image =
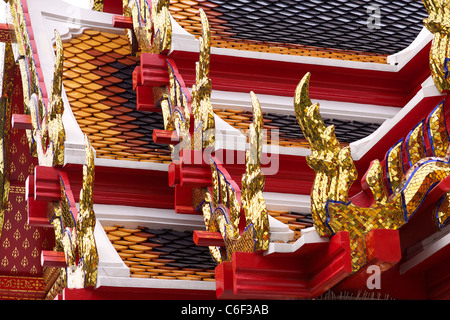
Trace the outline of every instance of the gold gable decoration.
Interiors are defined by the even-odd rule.
[[[67,268],[63,272],[65,286],[72,288],[78,288],[92,286],[96,286],[97,276],[97,269],[99,258],[94,235],[94,231],[96,222],[95,214],[93,210],[93,189],[95,172],[94,155],[93,149],[87,136],[85,136],[86,163],[83,167],[83,185],[80,192],[79,209],[78,214],[75,218],[73,209],[66,193],[66,187],[62,179],[60,183],[61,189],[61,202],[52,203],[53,215],[51,222],[54,227],[55,235],[56,251],[64,252]]]
[[[19,0],[9,0],[9,7],[14,27],[15,36],[17,43],[13,45],[17,51],[19,68],[21,73],[24,98],[25,114],[31,115],[32,130],[27,130],[27,135],[30,147],[34,156],[38,156],[39,165],[48,166],[55,166],[62,165],[64,161],[64,150],[65,132],[62,121],[63,108],[63,104],[61,96],[62,86],[63,48],[59,33],[55,30],[56,55],[54,67],[53,84],[49,97],[49,101],[48,106],[45,105],[39,77],[36,68],[36,63],[32,54],[34,54],[26,23],[22,6]]]
[[[449,43],[450,27],[450,0],[422,0],[428,12],[429,17],[424,19],[424,25],[434,36],[430,52],[430,68],[433,79],[436,86],[441,93],[450,89],[450,64],[450,47]]]
[[[123,0],[123,10],[124,16],[133,18],[133,30],[128,30],[127,33],[130,41],[133,45],[138,47],[138,54],[143,53],[160,53],[169,51],[171,47],[172,33],[172,29],[168,7],[170,2],[169,0],[156,0],[151,2],[151,8],[147,1]]]
[[[1,186],[0,193],[0,237],[1,237],[4,221],[4,216],[6,209],[7,211],[10,189],[10,184],[9,173],[11,169],[10,159],[9,157],[10,151],[9,138],[10,140],[11,126],[12,99],[14,88],[14,82],[9,79],[14,71],[14,56],[13,56],[11,44],[7,43],[5,45],[5,51],[3,75],[3,81],[2,96],[0,102],[0,129],[3,134],[0,140],[0,150],[1,154],[0,159],[0,182]]]
[[[294,101],[295,111],[298,122],[311,147],[312,154],[307,157],[307,163],[316,173],[311,195],[311,209],[316,231],[322,236],[331,236],[340,231],[349,231],[352,256],[352,268],[354,273],[366,264],[365,235],[373,229],[398,229],[412,217],[433,187],[450,174],[449,151],[448,147],[449,139],[445,124],[442,102],[426,118],[407,135],[407,152],[411,166],[408,171],[404,173],[402,156],[403,138],[386,153],[386,174],[390,190],[385,190],[383,178],[383,170],[379,160],[373,161],[366,174],[365,180],[373,195],[374,202],[370,208],[355,206],[349,199],[348,194],[350,187],[358,176],[348,147],[342,148],[336,138],[333,125],[326,127],[319,113],[319,105],[311,102],[308,89],[311,74],[307,73],[300,82],[296,90]],[[448,208],[449,194],[442,196],[433,218],[439,230],[449,221],[450,212]],[[418,154],[424,154],[421,150],[424,146],[423,137],[416,128],[426,124],[433,156],[417,159]]]
[[[233,252],[253,252],[267,250],[269,245],[270,236],[269,231],[269,219],[265,201],[263,195],[264,184],[265,180],[261,170],[260,158],[262,150],[262,128],[263,122],[260,104],[255,94],[251,92],[252,107],[254,116],[253,122],[250,126],[250,146],[246,153],[246,170],[242,177],[242,186],[241,190],[218,161],[213,157],[211,161],[211,171],[213,180],[212,193],[208,188],[204,188],[199,192],[203,193],[196,202],[197,208],[202,210],[207,231],[220,232],[225,243],[225,248],[210,247],[211,254],[217,263],[225,261],[231,261]],[[242,212],[245,216],[246,225],[244,230],[240,232],[239,224]]]

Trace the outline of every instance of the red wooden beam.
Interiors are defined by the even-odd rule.
[[[14,26],[9,24],[1,23],[0,24],[0,42],[8,43],[15,42],[16,42],[14,32]]]
[[[39,201],[60,201],[61,197],[59,174],[60,172],[57,168],[41,166],[36,166],[34,174],[34,200]]]
[[[113,17],[113,27],[118,28],[128,29],[132,29],[133,27],[133,22],[132,17],[127,17],[120,15],[116,15],[114,16]]]
[[[174,144],[178,143],[180,140],[176,132],[177,131],[164,130],[154,129],[153,132],[153,139],[154,143],[167,145]]]
[[[224,299],[238,299],[234,293],[233,275],[233,266],[232,262],[225,261],[218,265],[215,269],[216,290],[216,294],[217,298]]]
[[[207,231],[195,230],[193,234],[193,239],[194,243],[198,246],[215,246],[224,247],[225,245],[223,238],[220,232],[211,232]]]
[[[51,251],[47,250],[43,250],[42,252],[41,250],[41,265],[44,267],[66,268],[67,266],[65,259],[65,255],[64,252]]]
[[[211,186],[212,182],[211,169],[209,163],[205,162],[205,152],[201,150],[182,150],[180,153],[180,162],[174,162],[169,169],[169,185],[174,186],[172,185],[179,184],[180,186],[197,187],[195,188]]]
[[[165,55],[160,54],[142,53],[140,57],[140,66],[139,70],[141,74],[140,81],[139,85],[152,87],[169,85],[169,75],[167,61]]]
[[[123,14],[123,4],[122,0],[104,0],[103,3],[103,12],[114,14]]]
[[[233,253],[231,268],[229,262],[222,263],[216,269],[216,290],[218,298],[229,299],[274,299],[297,298],[309,298],[319,296],[350,274],[351,270],[351,258],[349,236],[347,232],[340,232],[331,238],[329,242],[304,244],[294,253],[273,253],[269,255],[263,255],[259,253],[253,253],[237,252]]]
[[[400,261],[402,256],[400,245],[400,239],[398,230],[378,229],[374,229],[365,236],[366,245],[367,263],[358,271],[345,279],[334,288],[334,290],[354,293],[365,290],[363,289],[372,290],[372,288],[367,288],[367,282],[370,276],[376,272],[380,271],[379,276],[381,277],[383,273],[390,269]],[[379,269],[372,269],[375,265]]]
[[[30,115],[20,114],[13,114],[12,117],[12,127],[16,129],[26,129],[31,130],[32,128],[31,117]]]
[[[310,94],[312,99],[317,99],[389,106],[404,107],[417,91],[430,74],[429,67],[429,52],[431,44],[429,43],[404,67],[398,72],[371,70],[300,63],[294,64],[290,62],[261,60],[250,58],[212,54],[210,76],[215,90],[242,92],[248,93],[258,87],[258,93],[292,97],[299,82],[304,74],[311,71],[312,75],[310,87]],[[183,76],[187,86],[195,85],[195,70],[192,66],[198,59],[198,54],[184,51],[172,51],[169,57],[176,61],[179,71]]]
[[[168,174],[166,171],[133,169],[117,167],[108,167],[96,166],[95,170],[94,193],[94,203],[99,204],[133,206],[172,209],[174,208],[174,189],[168,186]],[[78,201],[80,191],[82,187],[83,167],[80,165],[69,164],[63,167],[70,180],[70,184],[76,201]]]
[[[142,86],[138,85],[137,87],[136,85],[136,106],[137,110],[141,111],[154,112],[161,112],[161,108],[157,106],[157,101],[155,101],[155,97],[153,87]]]
[[[47,215],[47,201],[38,201],[34,200],[34,176],[30,175],[26,180],[25,185],[25,195],[27,203],[27,219],[29,225],[37,227],[54,227],[49,221]]]

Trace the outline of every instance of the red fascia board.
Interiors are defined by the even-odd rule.
[[[210,75],[214,89],[226,91],[247,92],[253,91],[257,94],[267,94],[293,97],[296,87],[306,72],[311,72],[310,95],[312,99],[317,99],[347,102],[372,104],[397,107],[403,107],[414,95],[420,85],[429,75],[429,65],[428,61],[430,45],[427,45],[417,54],[400,70],[396,72],[390,71],[368,70],[354,68],[295,63],[212,54],[211,58]],[[175,51],[169,55],[175,62],[187,85],[192,86],[195,81],[195,63],[198,59],[198,53]]]
[[[104,0],[103,3],[103,12],[107,13],[116,14],[123,14],[123,4],[122,0]]]
[[[272,299],[295,298],[309,298],[318,296],[326,291],[350,274],[351,270],[351,262],[349,236],[347,232],[340,232],[331,238],[329,242],[305,244],[295,252],[289,253],[275,253],[265,256],[260,253],[237,252],[233,253],[232,262],[225,262],[216,267],[216,283],[217,297],[221,299]]]
[[[214,290],[196,290],[192,289],[160,288],[127,287],[122,287],[102,286],[95,289],[91,287],[80,289],[72,289],[64,288],[62,296],[58,297],[64,300],[187,300],[214,300],[216,299]]]
[[[168,171],[145,170],[115,167],[110,167],[96,166],[95,170],[94,193],[94,203],[99,204],[120,205],[169,209],[174,209],[175,190],[168,185]],[[75,201],[79,201],[79,194],[82,187],[82,165],[69,164],[62,169],[67,173],[75,199]]]

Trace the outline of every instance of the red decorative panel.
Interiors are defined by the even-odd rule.
[[[0,240],[0,275],[21,276],[29,276],[38,277],[42,275],[42,268],[40,262],[40,257],[42,249],[51,250],[54,245],[54,234],[52,228],[41,228],[31,227],[27,222],[27,206],[25,196],[25,182],[29,174],[32,174],[37,163],[37,159],[31,155],[25,131],[12,128],[10,134],[10,183],[9,202],[4,213],[4,222]],[[13,93],[12,114],[23,114],[23,102],[22,89],[21,85],[16,85]],[[21,83],[20,75],[17,68],[14,83]]]
[[[42,278],[32,277],[22,277],[4,276],[0,276],[0,299],[3,300],[10,299],[8,300],[17,299],[43,299],[45,296],[45,283]]]

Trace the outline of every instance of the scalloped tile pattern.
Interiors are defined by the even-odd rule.
[[[81,34],[64,43],[64,60],[63,83],[73,113],[83,133],[87,134],[99,158],[166,163],[171,162],[170,151],[167,146],[155,144],[152,138],[153,129],[163,129],[163,119],[161,113],[153,112],[145,112],[136,110],[136,94],[132,87],[132,72],[139,62],[138,58],[131,55],[131,50],[126,35],[102,32],[94,30],[86,30]]]

